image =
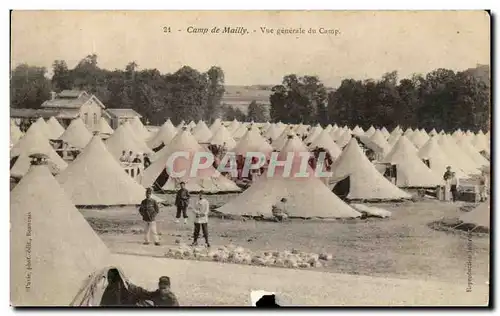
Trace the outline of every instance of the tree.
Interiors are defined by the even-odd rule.
[[[268,120],[267,110],[266,107],[262,104],[255,102],[257,101],[253,101],[249,104],[248,111],[246,118],[246,121],[261,122],[267,122]]]
[[[246,115],[240,109],[232,107],[233,106],[226,105],[222,104],[224,105],[221,105],[221,110],[223,119],[227,121],[232,121],[236,119],[237,121],[242,122],[246,121]]]
[[[53,70],[52,85],[55,91],[59,92],[63,90],[68,90],[72,89],[73,83],[70,72],[66,63],[64,60],[55,60],[53,64]]]
[[[281,121],[289,123],[299,123],[312,124],[316,122],[318,118],[318,107],[325,106],[327,98],[326,89],[316,76],[308,76],[298,77],[294,74],[284,76],[282,84],[272,88],[273,93],[270,97],[271,107],[271,117],[273,121]]]
[[[50,98],[51,86],[51,82],[46,76],[47,70],[43,67],[30,66],[26,64],[20,64],[11,72],[10,85],[10,90],[11,106],[15,108],[40,108],[41,104]]]
[[[212,66],[207,72],[208,82],[208,90],[206,110],[205,119],[211,124],[215,118],[219,117],[221,109],[221,104],[222,98],[225,92],[224,84],[225,82],[224,73],[221,68],[216,66]]]

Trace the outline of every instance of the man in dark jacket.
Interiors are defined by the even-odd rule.
[[[133,285],[129,283],[129,289],[136,301],[146,300],[152,302],[154,306],[179,306],[179,303],[175,295],[171,290],[170,285],[170,278],[166,276],[159,277],[158,289],[154,291],[148,291],[140,287]]]
[[[156,220],[155,222],[156,217],[159,212],[159,207],[157,202],[151,198],[152,189],[147,187],[146,192],[146,198],[142,201],[140,206],[139,211],[145,223],[145,240],[144,244],[150,244],[150,235],[153,235],[155,245],[160,245],[158,238],[157,230],[156,225]]]
[[[184,223],[187,224],[187,208],[189,204],[189,200],[190,198],[189,191],[185,188],[185,184],[186,183],[182,182],[180,184],[181,188],[177,191],[175,203],[176,207],[177,207],[176,220],[175,222],[178,223],[182,213],[184,219]]]

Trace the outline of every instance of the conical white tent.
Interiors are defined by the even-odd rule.
[[[365,132],[364,136],[371,138],[375,132],[376,130],[373,126],[373,125]]]
[[[53,117],[52,117],[46,122],[48,130],[50,134],[50,139],[56,139],[60,137],[64,132],[65,131],[64,129],[57,120]]]
[[[212,166],[198,171],[192,176],[191,172],[196,153],[200,153],[204,152],[211,155],[209,151],[201,146],[187,129],[185,129],[176,135],[169,145],[157,153],[157,158],[150,167],[144,170],[142,181],[142,185],[146,187],[152,186],[165,169],[169,174],[169,169],[166,169],[169,158],[171,159],[172,155],[182,153],[188,155],[175,158],[173,161],[173,171],[177,173],[184,172],[184,175],[178,177],[170,174],[167,181],[162,187],[165,191],[173,191],[179,189],[178,184],[182,181],[186,182],[186,187],[189,191],[194,192],[203,191],[209,193],[238,192],[242,190],[232,181],[223,176],[216,170]],[[205,161],[198,161],[197,162],[202,163]]]
[[[440,146],[450,159],[452,159],[458,166],[461,169],[467,174],[478,174],[481,172],[476,168],[478,167],[475,162],[472,161],[462,150],[456,143],[453,138],[445,135],[439,135],[438,142]]]
[[[88,275],[106,266],[109,252],[107,248],[80,213],[74,206],[63,190],[44,165],[33,166],[26,175],[11,192],[10,209],[10,260],[11,264],[10,279],[11,303],[15,306],[68,306],[77,294]]]
[[[13,159],[17,156],[17,159],[11,169],[11,176],[16,177],[23,177],[29,170],[31,163],[30,155],[35,154],[43,154],[49,157],[49,167],[52,173],[57,173],[66,168],[67,164],[56,152],[49,143],[49,141],[39,127],[32,125],[28,130],[23,138],[20,139],[13,147],[10,152],[10,158]]]
[[[208,141],[213,135],[212,133],[204,121],[200,120],[197,125],[196,124],[194,128],[192,131],[193,136],[196,138],[199,143],[207,143]]]
[[[210,127],[210,131],[211,131],[213,135],[221,125],[222,127],[222,122],[220,118],[216,118]]]
[[[386,128],[384,127],[382,127],[381,131],[383,135],[385,138],[386,140],[390,135],[390,134]]]
[[[365,132],[364,131],[362,128],[357,125],[356,126],[352,131],[352,134],[356,136],[363,136]]]
[[[387,142],[381,131],[377,130],[376,130],[368,140],[370,140],[365,143],[365,145],[374,151],[380,159],[384,157],[388,154],[391,148],[391,147]],[[361,140],[365,140],[367,138],[365,138]]]
[[[236,142],[231,136],[230,132],[223,126],[221,126],[216,132],[209,140],[208,142],[209,144],[221,146],[225,143],[227,148],[232,148],[236,146]]]
[[[277,139],[273,141],[271,145],[274,150],[281,150],[281,149],[286,143],[288,139],[288,136],[293,135],[297,134],[296,133],[293,127],[294,126],[290,126],[286,127]]]
[[[418,130],[414,131],[416,132],[413,132],[409,139],[414,145],[417,149],[418,149],[425,145],[429,138],[427,135],[422,133]]]
[[[23,136],[24,135],[21,131],[18,126],[11,122],[10,125],[10,145],[12,146],[16,144]]]
[[[99,122],[98,131],[102,134],[110,135],[113,134],[114,131],[110,126],[105,118],[101,117],[100,121]]]
[[[475,148],[467,139],[463,138],[461,138],[461,139],[457,141],[457,144],[463,151],[465,153],[479,166],[486,166],[490,165],[490,162],[479,153]]]
[[[235,132],[238,128],[239,128],[240,124],[235,118],[230,124],[228,128],[226,129],[231,133]]]
[[[430,133],[429,131],[429,136],[433,136],[438,135],[438,133],[434,127],[431,131]]]
[[[472,224],[478,226],[490,228],[490,205],[489,201],[487,201],[482,203],[470,212],[463,214],[460,218],[461,222],[468,224]]]
[[[245,134],[247,132],[247,128],[246,124],[240,124],[240,126],[232,133],[232,137],[236,140],[238,140],[242,138]]]
[[[239,141],[234,148],[229,150],[237,155],[245,155],[250,152],[258,152],[263,154],[268,155],[273,149],[269,143],[261,136],[255,128],[250,127],[245,135]]]
[[[421,159],[425,160],[429,160],[429,169],[433,170],[436,175],[443,175],[449,165],[456,174],[458,178],[466,178],[468,177],[465,172],[461,170],[457,164],[443,151],[438,143],[436,135],[428,140],[426,144],[419,150],[418,154]]]
[[[313,127],[309,133],[307,138],[304,141],[305,144],[307,144],[311,143],[321,134],[323,130],[321,126],[318,124],[317,126]]]
[[[46,122],[41,117],[35,121],[29,128],[31,129],[32,128],[40,131],[47,139],[51,139],[51,132],[50,132]]]
[[[283,128],[281,128],[277,125],[276,124],[272,124],[266,131],[263,136],[267,139],[275,140],[282,134],[283,130]]]
[[[336,141],[337,145],[341,148],[345,147],[348,143],[352,137],[350,132],[349,131],[345,131]]]
[[[182,130],[185,126],[186,125],[184,120],[182,120],[176,127],[176,128],[178,132],[181,131],[182,131]]]
[[[341,128],[339,128],[332,130],[330,133],[331,138],[335,141],[336,141],[343,135],[345,131]]]
[[[359,146],[355,138],[352,138],[340,156],[335,162],[332,167],[332,179],[335,183],[349,177],[349,192],[346,198],[354,200],[387,200],[410,199],[411,195],[403,191],[394,185],[383,176],[368,159]]]
[[[89,131],[86,126],[80,118],[72,120],[69,126],[58,139],[68,144],[72,147],[83,149],[89,142],[92,138],[92,134]]]
[[[472,144],[479,152],[484,151],[486,151],[489,155],[490,151],[490,146],[482,136],[478,134],[477,134],[472,137],[471,145]]]
[[[152,150],[147,146],[145,142],[137,138],[134,134],[130,128],[128,123],[124,123],[116,129],[114,133],[107,139],[105,143],[110,153],[117,159],[119,159],[123,151],[126,151],[127,155],[130,150],[135,154],[144,153],[153,154]]]
[[[392,149],[393,147],[397,142],[402,135],[403,134],[391,134],[387,141],[390,148]]]
[[[145,128],[143,124],[140,120],[139,117],[135,116],[132,120],[130,124],[130,126],[135,135],[142,140],[146,140],[150,138],[151,136],[149,131]]]
[[[160,128],[157,133],[156,136],[151,139],[147,144],[148,144],[150,148],[156,148],[164,144],[165,146],[169,144],[172,139],[174,138],[177,133],[177,129],[173,126],[169,118]]]
[[[399,187],[435,187],[441,185],[443,182],[442,178],[425,165],[423,161],[418,156],[417,150],[409,140],[403,135],[402,135],[389,154],[384,158],[383,162],[398,166],[397,167],[396,184]]]
[[[145,189],[127,174],[124,170],[108,151],[102,142],[99,136],[94,136],[92,140],[79,156],[61,173],[56,178],[75,205],[109,206],[110,205],[137,205],[144,199]]]
[[[197,125],[194,121],[190,121],[190,123],[188,125],[189,129],[191,129],[191,130],[195,128]],[[208,127],[207,128],[208,130]]]
[[[285,161],[288,154],[292,153],[294,158],[289,177],[283,174],[283,167],[276,167],[276,172],[270,175],[268,174],[264,175],[244,192],[217,210],[225,214],[259,216],[257,215],[272,216],[272,205],[279,201],[283,197],[287,198],[288,210],[290,216],[308,218],[312,217],[331,218],[348,218],[359,217],[361,214],[353,209],[334,194],[329,189],[320,179],[314,176],[314,171],[307,165],[307,173],[311,176],[305,177],[300,177],[294,176],[300,170],[301,158],[298,154],[308,150],[297,136],[290,136],[282,150],[278,156],[278,161]]]
[[[326,130],[327,133],[330,133],[331,132],[333,128],[331,124],[328,125],[323,129]]]
[[[295,127],[295,134],[302,136],[304,135],[308,135],[308,126],[306,125],[300,124]]]
[[[319,136],[318,135],[308,148],[313,149],[316,147],[326,149],[331,156],[334,160],[338,157],[339,157],[342,152],[342,151],[338,145],[332,140],[326,129],[321,132]]]

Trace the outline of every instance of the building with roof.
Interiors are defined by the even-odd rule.
[[[90,131],[95,131],[100,130],[101,125],[100,123],[101,117],[106,119],[114,130],[126,121],[132,121],[135,117],[142,118],[141,115],[132,109],[106,109],[105,105],[94,95],[82,90],[64,90],[59,93],[52,92],[52,96],[50,100],[44,101],[38,109],[24,108],[11,108],[11,118],[25,120],[33,122],[37,119],[41,117],[46,120],[53,117],[59,121],[64,128],[68,127],[72,120],[80,117]]]
[[[67,127],[73,119],[80,117],[90,130],[93,130],[99,126],[99,121],[105,109],[104,105],[96,96],[85,91],[75,90],[64,90],[58,93],[53,92],[51,99],[42,103],[39,109],[11,109],[11,117],[32,120],[41,117],[45,119],[52,117],[57,118],[63,127]]]
[[[116,129],[121,125],[126,122],[132,123],[135,117],[142,118],[142,116],[134,110],[132,109],[107,109],[105,113],[105,115],[110,125],[113,129]]]

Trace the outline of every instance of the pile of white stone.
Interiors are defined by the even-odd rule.
[[[302,252],[294,249],[291,251],[276,251],[272,252],[268,251],[257,253],[247,249],[233,245],[219,247],[214,250],[209,250],[203,247],[192,247],[185,245],[181,245],[169,249],[165,255],[167,257],[179,259],[186,259],[212,261],[230,263],[255,265],[271,267],[302,268],[320,268],[327,265],[327,261],[331,261],[334,257],[330,254],[324,253],[319,254]]]

